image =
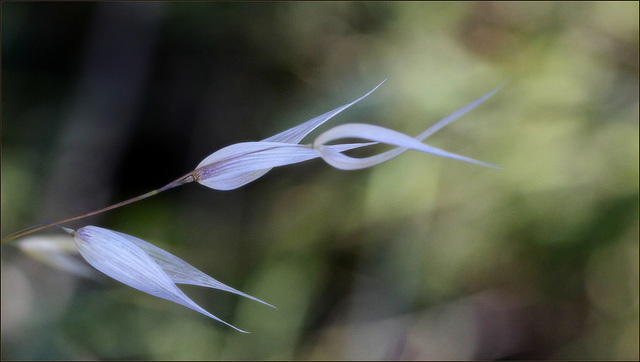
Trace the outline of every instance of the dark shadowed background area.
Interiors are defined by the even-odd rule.
[[[318,160],[276,169],[254,182],[234,191],[215,191],[193,183],[104,214],[66,225],[76,228],[91,224],[131,234],[160,246],[222,282],[277,306],[277,310],[222,291],[187,286],[182,289],[206,310],[252,334],[244,335],[182,306],[144,294],[107,278],[86,278],[49,266],[19,250],[20,239],[2,245],[2,359],[260,359],[638,359],[638,154],[638,3],[586,3],[256,2],[252,3],[200,2],[2,3],[2,236],[34,224],[78,215],[152,190],[192,170],[205,157],[224,146],[243,141],[260,140],[351,101],[389,78],[377,91],[321,128],[349,122],[372,123],[413,135],[507,80],[507,86],[484,104],[428,140],[431,145],[505,167],[497,170],[413,152],[367,170],[339,171]],[[47,241],[71,238],[53,227],[30,236]]]

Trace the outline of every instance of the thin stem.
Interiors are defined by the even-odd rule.
[[[162,187],[138,196],[112,205],[98,210],[74,217],[51,223],[38,224],[30,227],[9,235],[1,240],[2,243],[15,239],[49,227],[77,220],[98,214],[123,206],[142,200],[155,195],[159,193],[184,184],[194,181],[193,172],[191,172]]]

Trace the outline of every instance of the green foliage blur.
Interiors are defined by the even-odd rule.
[[[76,228],[91,224],[127,233],[161,246],[218,280],[277,306],[277,310],[224,292],[187,286],[182,289],[206,310],[252,334],[241,334],[182,306],[144,294],[105,277],[98,280],[80,278],[41,263],[15,249],[16,240],[2,245],[2,359],[141,359],[145,360],[280,359],[638,359],[639,318],[638,173],[639,151],[638,2],[493,3],[359,2],[129,2],[61,3],[2,2],[2,237],[33,224],[79,215],[157,188],[184,174],[217,149],[238,142],[263,139],[357,98],[386,78],[390,78],[379,90],[322,127],[349,122],[371,123],[414,135],[507,80],[508,84],[490,100],[428,140],[431,145],[505,167],[496,170],[413,152],[371,169],[347,172],[334,169],[319,160],[280,168],[238,190],[221,192],[192,183],[126,207],[66,225]],[[65,233],[54,228],[32,235],[41,238],[59,237]]]

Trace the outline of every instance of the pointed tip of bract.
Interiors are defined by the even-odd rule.
[[[228,326],[239,332],[247,334],[250,334],[250,332],[243,330],[229,323],[224,321],[217,318],[214,319]]]
[[[251,332],[247,331],[237,328],[234,327],[234,329],[235,329],[240,332],[246,334],[251,334]]]
[[[242,295],[246,297],[247,297],[253,300],[270,307],[275,309],[277,310],[279,309],[275,306],[269,303],[263,301],[257,298],[244,294]]]

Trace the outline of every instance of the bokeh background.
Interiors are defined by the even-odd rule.
[[[182,289],[206,310],[252,333],[246,336],[179,305],[152,297],[104,277],[85,278],[48,265],[21,251],[19,239],[2,245],[2,359],[299,359],[638,359],[638,154],[638,2],[494,3],[351,2],[157,3],[2,3],[2,236],[36,223],[74,216],[152,190],[192,170],[205,156],[228,144],[265,138],[359,97],[387,77],[382,88],[323,127],[354,121],[376,124],[413,135],[509,79],[507,86],[484,104],[431,138],[429,144],[505,167],[496,170],[413,152],[367,170],[347,172],[334,169],[319,160],[275,169],[262,178],[236,191],[214,191],[193,183],[141,202],[68,225],[77,228],[90,223],[134,235],[167,249],[218,280],[277,306],[277,310],[228,293],[190,286]],[[63,232],[48,228],[28,240],[69,241]]]

